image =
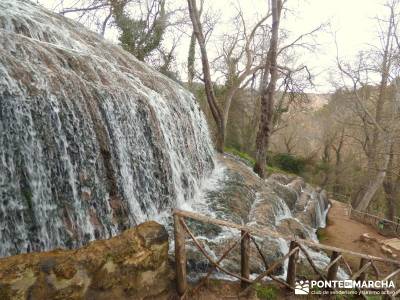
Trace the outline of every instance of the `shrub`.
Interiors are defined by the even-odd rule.
[[[316,234],[319,241],[322,242],[326,240],[327,238],[326,233],[326,229],[324,228],[319,228],[318,230],[317,228]]]
[[[256,289],[257,296],[259,299],[272,300],[278,299],[278,288],[274,286],[265,286],[258,284],[255,289]]]
[[[280,153],[273,155],[271,159],[272,166],[276,167],[285,171],[296,174],[300,174],[304,171],[306,163],[304,159],[287,153]]]
[[[249,165],[254,166],[256,160],[247,153],[241,151],[235,148],[229,147],[225,147],[224,151],[228,153],[230,153],[241,158],[242,160],[246,161]]]

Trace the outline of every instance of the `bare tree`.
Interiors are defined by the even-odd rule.
[[[395,218],[398,214],[398,206],[399,208],[398,198],[400,194],[400,165],[399,154],[396,155],[395,150],[395,145],[393,144],[390,150],[389,157],[390,155],[388,166],[387,174],[383,182],[383,188],[387,202],[387,217],[391,220],[395,220]]]
[[[259,128],[256,140],[256,160],[254,170],[261,178],[265,178],[266,157],[269,139],[271,132],[272,119],[273,115],[274,101],[276,87],[276,83],[278,79],[278,70],[277,59],[278,51],[279,29],[280,20],[282,8],[282,4],[281,0],[271,0],[272,21],[270,47],[266,59],[262,81],[261,102],[261,108]]]
[[[376,89],[370,87],[368,83],[369,73],[374,68],[366,60],[364,55],[359,55],[359,60],[354,68],[349,65],[344,65],[338,58],[338,66],[345,79],[351,83],[351,88],[346,90],[353,94],[356,102],[357,113],[363,125],[364,141],[363,146],[367,159],[367,172],[366,181],[362,184],[361,188],[352,203],[353,207],[359,210],[366,210],[384,181],[387,175],[388,169],[391,163],[391,151],[394,141],[394,135],[397,117],[394,112],[393,105],[395,101],[393,93],[389,93],[389,88],[388,84],[395,54],[393,33],[397,24],[396,17],[394,11],[398,1],[393,1],[388,4],[390,12],[387,22],[387,29],[381,37],[383,41],[383,49],[379,52],[381,62],[376,71],[380,76],[380,81]]]
[[[193,31],[196,37],[200,50],[203,74],[203,78],[207,101],[217,128],[216,147],[218,152],[224,152],[226,126],[232,101],[238,90],[242,87],[247,85],[249,81],[249,77],[262,68],[262,65],[255,65],[255,52],[252,45],[257,30],[270,15],[264,17],[248,32],[246,28],[246,23],[240,11],[239,14],[243,28],[242,32],[238,29],[230,40],[223,45],[223,55],[224,67],[226,74],[226,85],[227,89],[225,98],[222,105],[219,104],[215,95],[213,83],[211,76],[211,69],[206,46],[206,41],[205,36],[200,19],[200,14],[195,0],[188,0],[189,12],[193,27]],[[244,38],[244,46],[239,45],[239,41]],[[244,64],[244,68],[240,70],[239,66],[240,62]],[[234,50],[241,49],[238,51]]]
[[[196,45],[196,36],[194,31],[193,29],[190,37],[190,41],[188,55],[187,68],[188,76],[188,84],[189,88],[192,88],[193,82],[195,75],[195,65]],[[200,18],[202,14],[204,2],[204,0],[200,0],[200,5],[199,14],[198,12],[199,18]]]

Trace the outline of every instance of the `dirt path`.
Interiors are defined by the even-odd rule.
[[[379,241],[383,240],[388,238],[381,235],[372,227],[350,219],[348,215],[348,207],[343,203],[337,201],[331,200],[332,206],[328,214],[327,226],[322,233],[321,243],[327,245],[333,246],[367,254],[382,257],[393,258],[386,255],[381,251],[379,243],[368,243],[360,240],[361,235],[367,233],[372,238],[374,238]],[[351,265],[356,268],[358,267],[359,260],[354,257],[346,257]]]

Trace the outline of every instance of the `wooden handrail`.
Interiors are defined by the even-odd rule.
[[[289,257],[289,258],[294,256],[293,255],[299,251],[299,247],[294,247],[294,248],[289,251],[291,252],[289,252],[278,260],[273,264],[265,271],[258,276],[257,278],[252,281],[252,285],[253,284],[257,283],[274,271],[279,265],[283,263],[285,259]],[[243,295],[247,293],[249,291],[250,287],[249,285],[247,288],[242,291],[239,295]]]
[[[182,224],[184,229],[190,236],[193,241],[197,247],[208,260],[213,266],[219,269],[223,272],[242,281],[249,283],[251,282],[251,280],[247,278],[238,275],[224,268],[211,258],[207,253],[203,246],[202,246],[190,231],[184,221],[180,220]]]
[[[400,266],[400,261],[365,254],[349,250],[331,246],[321,244],[307,240],[283,235],[268,229],[261,229],[249,226],[236,224],[231,222],[217,219],[192,212],[185,211],[177,209],[174,209],[173,213],[177,215],[210,224],[233,228],[239,230],[239,231],[243,230],[255,235],[262,237],[269,236],[269,237],[282,238],[289,242],[293,240],[304,245],[323,250],[332,251],[351,255],[366,259],[371,260],[390,263]]]
[[[353,209],[350,205],[349,212],[349,218],[365,224],[373,226],[377,228],[377,230],[386,230],[386,232],[390,235],[396,236],[400,236],[400,223],[389,220],[381,217],[357,210]],[[379,223],[383,222],[383,228],[379,227]]]
[[[335,256],[331,262],[326,266],[324,270],[326,271],[328,270],[339,261],[342,257],[342,255],[341,255],[337,252],[333,252],[331,253],[335,254]]]
[[[365,212],[361,211],[351,208],[351,211],[354,212],[371,217],[372,218],[376,219],[380,221],[382,221],[386,223],[390,223],[394,225],[400,225],[400,222],[395,222],[391,220],[384,218]]]
[[[299,254],[302,252],[316,274],[323,280],[335,280],[341,260],[348,270],[350,279],[361,280],[365,280],[367,268],[372,267],[378,279],[380,276],[380,272],[374,262],[378,262],[390,264],[398,269],[386,276],[384,280],[391,278],[400,273],[400,261],[369,255],[335,247],[324,245],[311,241],[283,235],[269,229],[261,229],[217,219],[206,216],[196,213],[175,209],[173,213],[174,221],[175,243],[175,252],[177,283],[177,291],[180,298],[185,300],[189,292],[186,276],[186,268],[187,260],[185,250],[185,244],[186,236],[189,236],[193,241],[195,245],[211,264],[212,268],[207,273],[207,274],[190,292],[196,292],[206,281],[211,274],[213,270],[218,269],[222,272],[234,277],[241,281],[242,292],[239,293],[239,297],[246,294],[254,284],[260,282],[263,278],[268,277],[277,282],[292,290],[294,289],[296,280],[296,272]],[[207,252],[203,246],[194,235],[185,222],[185,218],[194,220],[209,224],[237,229],[241,233],[240,239],[236,241],[227,248],[219,259],[215,261]],[[271,237],[280,238],[290,241],[290,247],[288,253],[284,255],[269,266],[266,259],[259,246],[252,235],[264,237]],[[241,246],[241,271],[240,275],[232,272],[221,266],[221,263],[239,242]],[[250,279],[250,242],[253,242],[264,263],[266,270],[260,274],[253,280]],[[319,270],[313,261],[305,246],[325,250],[332,251],[330,262],[323,270]],[[360,266],[354,274],[342,254],[349,254],[360,258]],[[280,265],[282,265],[287,258],[288,264],[287,277],[285,281],[272,275],[274,270]],[[400,290],[395,292],[395,295],[399,294]],[[327,270],[327,275],[322,274]]]

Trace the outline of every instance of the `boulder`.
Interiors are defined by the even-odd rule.
[[[376,243],[379,241],[375,238],[370,236],[368,233],[365,233],[361,235],[360,238],[361,241],[364,242],[372,244],[372,243]]]
[[[300,223],[297,219],[289,218],[290,219],[285,219],[281,221],[278,228],[277,228],[279,232],[280,233],[286,236],[291,236],[302,239],[309,239],[311,238],[310,234],[307,230],[304,225]]]
[[[34,300],[51,299],[145,299],[153,297],[160,299],[166,298],[170,290],[172,278],[168,258],[168,235],[164,227],[155,222],[146,222],[132,229],[126,230],[120,235],[111,239],[94,241],[79,250],[56,250],[48,252],[23,254],[0,259],[0,299],[30,299]]]
[[[300,194],[305,187],[306,185],[303,179],[299,177],[295,179],[294,180],[287,184],[287,186],[292,188],[293,189],[298,193]]]

